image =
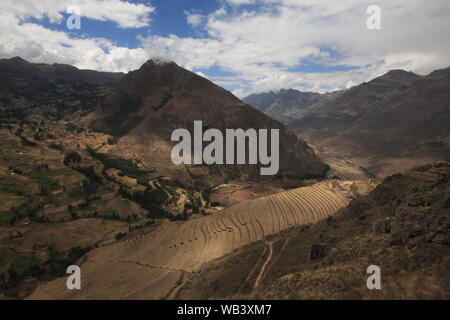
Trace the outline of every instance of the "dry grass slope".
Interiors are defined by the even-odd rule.
[[[219,213],[181,223],[179,222],[164,223],[154,232],[132,238],[92,251],[84,258],[84,262],[81,266],[82,274],[82,291],[67,291],[65,284],[66,278],[60,278],[38,287],[29,298],[34,299],[62,298],[67,299],[90,299],[94,298],[109,299],[121,298],[130,299],[159,299],[173,296],[170,292],[183,281],[185,274],[198,271],[203,264],[223,256],[238,248],[257,241],[291,227],[316,222],[332,215],[347,204],[346,198],[324,185],[317,185],[291,190],[277,194],[235,204]]]

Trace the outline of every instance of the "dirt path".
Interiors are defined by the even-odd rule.
[[[177,294],[182,287],[187,283],[188,277],[188,273],[184,272],[182,272],[178,281],[177,282],[176,286],[172,288],[168,295],[163,299],[166,300],[171,300],[175,299]]]
[[[267,246],[264,246],[264,249],[255,265],[254,265],[252,269],[245,280],[242,283],[234,295],[235,297],[239,295],[241,291],[244,286],[250,279],[255,272],[257,268],[258,267],[267,251]]]
[[[172,199],[173,198],[172,194],[171,194],[165,189],[160,186],[159,183],[155,182],[154,180],[150,180],[149,183],[150,187],[151,185],[152,190],[160,189],[164,191],[167,195],[168,197],[165,203],[169,203]]]
[[[347,160],[336,158],[322,158],[323,161],[330,166],[332,172],[338,175],[344,179],[354,180],[363,179],[367,179],[375,177],[364,168],[359,166]]]
[[[272,259],[273,249],[272,241],[267,241],[266,244],[268,246],[269,252],[268,256],[266,260],[261,268],[260,272],[257,277],[254,284],[252,292],[252,296],[254,296],[258,287],[263,276],[267,266],[271,259]]]

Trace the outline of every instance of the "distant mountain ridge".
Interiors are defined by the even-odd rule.
[[[254,94],[244,98],[243,101],[266,113],[276,119],[285,122],[301,117],[307,114],[316,107],[321,105],[332,99],[340,94],[340,91],[322,94],[313,92],[304,92],[293,89],[282,89],[276,92],[272,91],[264,93]]]
[[[23,80],[39,79],[49,81],[63,81],[67,82],[74,81],[96,84],[108,84],[115,83],[125,75],[119,72],[103,72],[79,69],[73,66],[64,64],[58,64],[30,63],[19,57],[15,57],[10,59],[0,59],[0,70],[3,76],[0,83],[4,86],[13,79],[20,77]]]
[[[0,104],[4,112],[16,113],[21,112],[28,108],[33,108],[33,114],[51,114],[57,118],[61,118],[69,113],[79,110],[91,110],[98,106],[104,92],[114,87],[124,75],[123,73],[100,72],[89,70],[81,70],[70,65],[56,64],[30,63],[19,57],[8,59],[0,59],[0,95],[1,99]]]
[[[434,71],[425,77],[401,70],[393,70],[372,80],[338,93],[329,100],[314,104],[297,104],[294,98],[283,104],[292,106],[274,118],[280,118],[307,141],[329,155],[349,159],[367,168],[370,172],[383,176],[418,165],[433,161],[444,160],[450,157],[450,67]],[[252,102],[264,108],[264,104],[259,104],[258,95],[243,100]],[[286,114],[296,114],[295,119],[288,119]],[[295,112],[291,110],[307,110],[307,112]],[[280,91],[279,95],[283,95],[288,91]]]

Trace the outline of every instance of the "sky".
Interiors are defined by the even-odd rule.
[[[183,67],[209,79],[241,98],[250,94],[285,88],[292,88],[304,91],[324,92],[348,88],[383,74],[392,69],[401,69],[425,75],[434,70],[450,66],[450,0],[203,0],[0,0],[0,58],[21,57],[31,62],[58,63],[70,64],[83,69],[127,72],[137,69],[149,59],[156,58],[163,61],[173,61]],[[80,10],[80,29],[68,29],[67,21],[75,21],[68,9],[74,6]],[[367,11],[373,4],[379,8],[379,28],[368,29],[367,20],[373,19],[373,11]]]

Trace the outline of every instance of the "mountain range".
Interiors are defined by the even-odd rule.
[[[278,91],[272,91],[261,93],[253,94],[243,98],[243,101],[266,113],[275,119],[287,123],[292,120],[303,117],[341,94],[343,91],[338,91],[322,94],[315,92],[304,92],[293,89],[282,89]]]
[[[323,94],[299,92],[293,89],[253,95],[242,100],[276,118],[280,119],[326,157],[336,157],[349,160],[365,168],[370,172],[379,176],[384,176],[432,161],[449,159],[450,155],[450,68],[438,70],[424,76],[400,70],[392,70],[384,75],[346,90]]]

